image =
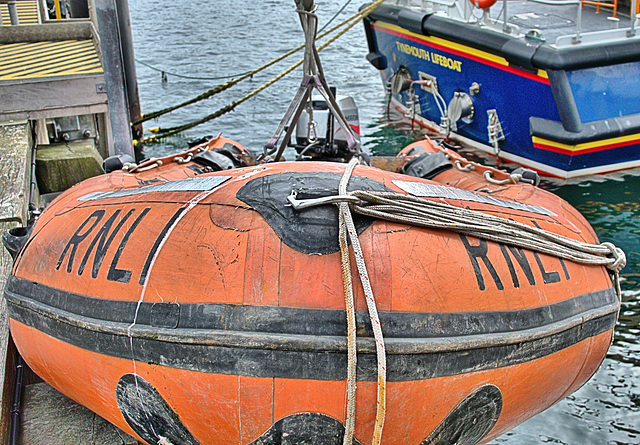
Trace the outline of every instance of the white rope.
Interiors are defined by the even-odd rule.
[[[386,354],[383,335],[376,305],[359,239],[348,203],[338,203],[340,218],[340,237],[342,258],[348,257],[348,251],[346,247],[346,238],[343,234],[347,232],[351,241],[355,259],[365,296],[374,336],[376,347],[378,377],[377,382],[377,395],[376,416],[372,440],[372,445],[376,445],[380,443],[386,411]],[[355,309],[353,303],[353,295],[347,305],[348,330],[349,328],[349,318],[353,317],[353,333],[349,329],[349,350],[348,355],[349,359],[347,384],[347,418],[345,429],[344,445],[351,444],[353,436],[353,426],[355,419],[355,355]],[[349,179],[358,163],[357,159],[353,158],[346,169],[339,186],[339,193],[344,196]],[[343,262],[343,276],[351,282],[350,275],[350,263]],[[353,369],[353,377],[349,374],[351,365]],[[352,411],[349,406],[351,400],[353,404]]]
[[[347,241],[347,235],[346,224],[344,214],[349,212],[348,204],[344,203],[338,203],[339,217],[339,237],[342,265],[342,269],[345,297],[345,303],[347,318],[348,349],[347,380],[347,385],[346,398],[347,396],[345,429],[343,445],[352,445],[353,436],[355,427],[355,403],[356,381],[356,369],[357,361],[355,307],[351,275],[351,266]]]

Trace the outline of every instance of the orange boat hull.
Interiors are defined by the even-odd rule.
[[[291,189],[310,194],[336,187],[345,165],[309,162],[273,164],[209,173],[191,163],[166,165],[138,173],[116,172],[81,183],[57,199],[39,218],[17,258],[5,294],[9,304],[12,336],[25,360],[46,382],[143,441],[204,444],[343,443],[346,395],[346,326],[340,256],[337,246],[337,212],[331,205],[297,213],[282,202]],[[587,381],[606,355],[617,316],[618,301],[606,268],[586,265],[449,232],[360,218],[357,223],[387,346],[387,400],[382,442],[388,444],[446,443],[464,439],[466,444],[487,442],[562,399]],[[591,244],[598,241],[586,221],[564,201],[531,185],[491,186],[474,176],[451,169],[434,179],[469,190],[488,187],[487,195],[506,202],[507,207],[494,206],[491,200],[432,199],[538,226]],[[376,357],[362,286],[355,286],[359,344],[355,438],[362,443],[371,441],[376,413]],[[351,187],[407,193],[407,183],[436,183],[363,166],[355,169]],[[208,145],[213,149],[233,142],[219,137]]]

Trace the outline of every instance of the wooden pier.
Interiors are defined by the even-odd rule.
[[[108,54],[103,54],[98,31],[102,23],[104,29],[115,12],[116,0],[84,0],[56,3],[56,9],[71,4],[72,10],[63,11],[66,19],[50,18],[43,0],[0,0],[0,131],[0,232],[28,225],[30,201],[38,207],[64,189],[90,176],[101,173],[102,158],[114,154],[133,154],[129,110],[126,106],[125,73],[113,73],[114,65],[122,67],[113,57],[113,48],[107,47]],[[42,381],[25,364],[22,391],[18,444],[31,445],[85,444],[90,445],[127,445],[139,442],[87,409],[75,403]],[[5,299],[0,297],[0,378],[3,386],[0,395],[0,443],[9,443],[17,360],[18,355],[10,337]],[[0,288],[2,292],[13,261],[5,249],[0,246]],[[74,8],[91,12],[85,17],[71,17]],[[74,171],[76,175],[59,175],[65,168]],[[113,44],[108,35],[102,39],[103,45]],[[31,175],[37,169],[40,185]]]

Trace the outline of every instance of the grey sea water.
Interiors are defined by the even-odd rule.
[[[550,444],[589,445],[640,444],[640,171],[629,171],[572,182],[544,181],[543,186],[566,199],[586,216],[602,240],[612,242],[626,250],[628,263],[622,273],[623,303],[614,341],[599,371],[584,387],[549,409],[495,440],[493,444]],[[191,98],[225,81],[255,68],[304,42],[293,0],[129,0],[142,108],[147,113]],[[360,111],[360,123],[364,149],[374,154],[392,155],[420,134],[400,122],[397,116],[387,117],[384,91],[378,73],[365,59],[367,49],[362,25],[360,23],[321,53],[325,73],[329,82],[339,93],[353,96]],[[183,150],[188,140],[220,133],[235,140],[253,152],[259,153],[275,129],[300,83],[302,69],[298,69],[257,96],[240,105],[232,112],[146,149],[146,156],[159,156]],[[170,127],[197,120],[244,96],[301,58],[300,53],[214,97],[144,124],[146,128],[155,126]],[[346,5],[333,24],[357,12],[364,0],[316,0],[321,27]],[[167,81],[163,82],[159,69],[165,72]]]

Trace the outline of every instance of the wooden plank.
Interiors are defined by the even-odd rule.
[[[3,295],[7,277],[13,264],[13,260],[4,247],[0,246],[0,291],[3,293],[0,296],[0,382],[2,382],[2,387],[0,387],[0,443],[7,443],[10,425],[10,415],[15,379],[15,360],[16,358],[15,347],[10,339],[6,300],[4,299]],[[0,234],[9,229],[18,226],[20,223],[12,222],[0,222]]]
[[[0,222],[16,222],[22,224],[26,223],[28,207],[28,184],[30,180],[30,171],[29,167],[31,155],[31,138],[28,122],[24,122],[0,124]]]
[[[30,182],[31,138],[30,128],[27,121],[20,122],[0,124],[0,235],[7,230],[27,223],[29,186]],[[14,381],[15,354],[9,354],[13,349],[10,339],[6,303],[5,298],[0,298],[0,380],[2,387],[0,394],[0,440],[6,444],[8,434]],[[13,264],[13,260],[6,250],[0,246],[0,291],[3,292],[7,277]]]
[[[46,40],[92,39],[93,35],[92,26],[90,22],[86,21],[65,21],[63,22],[41,24],[37,26],[8,26],[0,27],[0,43],[36,42]]]
[[[104,90],[104,75],[85,75],[81,77],[65,78],[51,78],[47,80],[24,80],[4,81],[0,82],[0,119],[3,115],[22,114],[28,113],[29,118],[33,119],[78,114],[72,109],[82,107],[88,108],[92,107],[100,110],[92,112],[103,112],[108,111],[106,90]],[[65,113],[60,112],[65,110],[72,110]]]
[[[103,159],[95,148],[92,140],[82,140],[64,143],[39,146],[36,155],[36,174],[40,192],[44,194],[61,192],[90,177],[96,176],[104,173],[102,166]]]

